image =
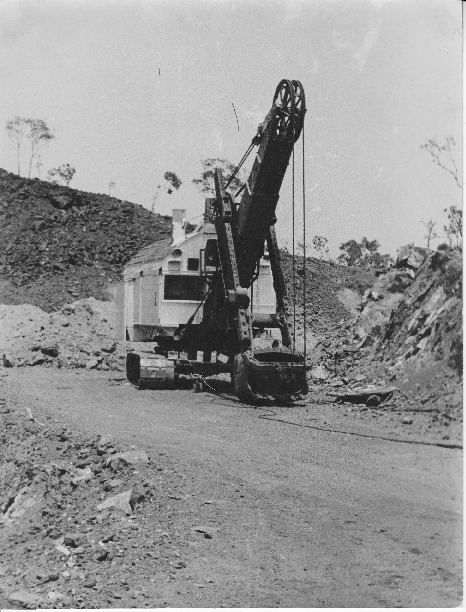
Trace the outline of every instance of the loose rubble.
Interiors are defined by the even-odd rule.
[[[36,179],[26,179],[0,169],[0,235],[2,246],[0,257],[0,286],[3,304],[32,304],[47,312],[56,311],[71,300],[89,297],[104,300],[111,298],[108,285],[120,280],[124,264],[144,246],[171,234],[171,219],[151,212],[141,206],[102,194],[87,193]]]
[[[121,447],[107,435],[92,439],[64,428],[47,415],[43,423],[0,398],[0,601],[22,609],[56,608],[162,607],[164,603],[154,577],[159,581],[170,580],[174,573],[187,566],[181,554],[190,535],[189,525],[182,531],[167,503],[170,495],[179,490],[180,483],[174,472],[161,463],[162,457],[149,457],[143,449]]]
[[[462,263],[460,253],[448,249],[434,252],[416,247],[405,247],[399,253],[395,267],[385,271],[364,270],[308,258],[303,271],[302,260],[293,268],[291,254],[282,252],[283,270],[293,308],[297,350],[304,349],[303,321],[307,324],[307,356],[311,366],[309,402],[320,398],[376,411],[422,412],[431,414],[430,429],[445,439],[458,438],[462,422]],[[2,367],[38,366],[123,371],[129,343],[115,341],[115,306],[108,294],[109,283],[120,279],[124,262],[143,246],[169,233],[169,219],[154,215],[138,206],[102,195],[89,194],[39,181],[23,179],[0,170],[0,216],[4,249],[0,259],[0,280],[3,302],[15,302],[0,305],[0,354]],[[89,478],[89,471],[73,475],[76,482]],[[379,389],[392,387],[396,390],[385,395]],[[69,297],[84,297],[69,303]]]
[[[401,251],[397,260],[396,267],[379,276],[373,286],[364,293],[358,313],[350,320],[340,322],[334,333],[316,345],[313,357],[319,360],[319,366],[311,370],[311,383],[324,382],[327,386],[327,396],[333,401],[349,405],[359,404],[378,411],[422,413],[426,416],[418,421],[424,436],[445,440],[462,441],[462,263],[461,254],[456,251],[431,251],[412,247]],[[407,416],[399,420],[404,425],[413,425],[413,419]]]
[[[125,362],[125,343],[114,342],[115,308],[113,302],[102,302],[90,297],[64,306],[57,312],[49,314],[36,307],[28,304],[17,306],[0,304],[0,355],[3,355],[3,365],[8,367],[46,365],[67,368],[82,368],[104,370],[123,370]]]

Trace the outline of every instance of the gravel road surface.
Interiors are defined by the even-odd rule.
[[[327,430],[343,428],[337,409],[309,403],[303,406],[255,408],[240,404],[219,381],[220,394],[194,393],[190,390],[162,391],[138,391],[114,374],[39,368],[10,369],[6,385],[6,396],[38,415],[48,414],[77,430],[93,434],[108,433],[120,441],[146,450],[150,456],[162,454],[183,479],[183,496],[170,501],[189,524],[208,525],[213,537],[188,541],[184,555],[187,567],[176,574],[176,579],[163,586],[165,602],[171,607],[441,607],[461,605],[462,592],[462,450],[383,440],[375,420],[365,425],[345,420],[346,434]]]

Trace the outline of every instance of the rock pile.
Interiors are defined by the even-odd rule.
[[[386,328],[374,347],[376,356],[387,361],[395,367],[414,359],[419,369],[434,361],[445,360],[450,367],[462,376],[462,354],[463,350],[462,337],[462,258],[459,252],[436,251],[427,256],[418,270],[414,282],[405,292],[396,309],[393,310]]]
[[[336,325],[351,318],[359,304],[365,291],[373,285],[375,278],[375,273],[370,270],[339,265],[333,262],[319,260],[312,257],[307,257],[304,273],[302,257],[295,258],[295,273],[293,282],[293,263],[292,256],[287,252],[283,250],[281,259],[283,272],[287,288],[289,302],[291,307],[295,302],[294,313],[296,317],[298,332],[303,325],[303,303],[305,290],[306,312],[306,321],[309,332],[319,339],[327,338],[333,334]]]
[[[151,212],[141,206],[104,195],[84,192],[34,179],[25,179],[0,169],[0,240],[2,247],[0,254],[0,290],[2,302],[12,304],[33,304],[48,312],[56,310],[74,298],[94,297],[101,300],[109,298],[107,287],[109,283],[119,280],[125,263],[139,250],[148,244],[165,237],[171,233],[171,219]]]
[[[462,268],[461,255],[454,251],[449,253],[442,251],[423,253],[421,259],[418,252],[422,249],[413,249],[418,256],[415,260],[404,253],[398,258],[396,267],[379,276],[373,285],[364,292],[357,314],[349,319],[340,321],[336,328],[337,335],[321,341],[321,357],[327,363],[344,359],[346,366],[364,354],[372,360],[383,361],[389,366],[398,366],[415,356],[417,364],[425,366],[428,360],[446,359],[448,365],[460,373],[462,365],[462,320],[461,316],[462,292]]]
[[[63,306],[59,311],[49,314],[38,308],[27,304],[18,306],[0,305],[0,354],[3,358],[3,366],[20,366],[50,365],[67,368],[82,368],[104,370],[124,370],[126,356],[125,343],[114,342],[115,303],[99,301],[93,298],[86,298]]]
[[[92,439],[62,427],[50,417],[45,417],[43,423],[0,399],[0,603],[18,608],[99,608],[164,607],[160,585],[174,577],[179,568],[186,567],[180,552],[186,544],[183,538],[189,537],[188,526],[183,537],[177,530],[169,506],[169,495],[179,494],[180,483],[173,471],[163,467],[163,457],[157,456],[155,461],[143,451],[119,446],[107,434]]]
[[[361,302],[360,311],[354,318],[337,327],[338,336],[324,340],[318,347],[319,364],[312,373],[315,380],[327,381],[332,397],[363,397],[366,406],[383,404],[384,409],[430,413],[431,417],[429,428],[440,433],[443,439],[450,439],[449,431],[455,424],[456,438],[461,437],[462,407],[462,257],[457,251],[427,251],[413,248],[410,253],[401,252],[395,268],[378,278],[373,287],[366,291]],[[387,388],[395,383],[398,392],[386,402],[376,387]]]

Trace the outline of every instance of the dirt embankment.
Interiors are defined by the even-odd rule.
[[[418,270],[413,283],[408,287],[396,309],[393,310],[386,328],[374,344],[374,352],[377,359],[383,359],[395,368],[411,363],[418,369],[424,368],[435,362],[443,361],[460,376],[462,375],[463,334],[462,311],[462,255],[456,251],[450,252],[438,251],[427,256]]]
[[[152,213],[141,206],[104,195],[84,192],[34,179],[25,179],[0,169],[0,239],[2,246],[0,257],[0,293],[4,304],[32,304],[48,312],[56,310],[74,299],[93,297],[100,300],[109,299],[108,284],[120,280],[124,265],[141,248],[171,234],[171,218]]]
[[[364,292],[373,285],[376,278],[374,271],[340,265],[333,262],[316,259],[311,257],[307,258],[305,268],[303,268],[303,257],[297,257],[293,267],[293,257],[288,253],[282,250],[281,259],[282,267],[293,317],[296,317],[297,329],[297,335],[301,336],[304,319],[304,300],[306,312],[306,323],[309,333],[321,340],[328,336],[332,336],[337,325],[348,321],[360,305]]]
[[[47,365],[64,368],[82,368],[104,370],[124,370],[126,354],[126,342],[115,342],[115,303],[100,301],[93,298],[86,298],[64,306],[57,312],[49,314],[37,307],[27,304],[15,306],[0,304],[0,356],[3,356],[3,365],[9,367]]]
[[[356,402],[374,411],[380,407],[404,412],[421,411],[432,415],[432,427],[448,440],[452,428],[460,429],[462,421],[462,256],[454,251],[433,252],[412,247],[400,253],[396,267],[377,277],[374,271],[347,267],[311,258],[306,261],[304,274],[302,258],[293,263],[290,253],[282,252],[282,264],[296,326],[296,341],[299,349],[303,343],[304,314],[308,333],[308,359],[314,366],[310,375],[312,391],[341,391],[336,401],[346,402],[350,393],[368,389]],[[0,170],[0,228],[4,249],[0,255],[0,291],[4,305],[0,307],[1,342],[0,354],[5,354],[3,365],[50,365],[67,368],[124,369],[127,343],[114,343],[114,305],[108,299],[107,286],[110,281],[120,280],[124,263],[142,247],[170,232],[170,219],[153,214],[139,206],[102,195],[86,193],[40,181],[23,179]],[[396,386],[396,393],[383,391],[390,386]],[[70,298],[87,298],[70,303]]]
[[[462,256],[456,251],[425,252],[421,249],[414,249],[410,256],[400,255],[396,267],[378,278],[373,287],[364,294],[358,314],[352,319],[337,327],[334,335],[320,344],[316,351],[319,362],[316,378],[325,383],[338,402],[361,404],[376,414],[377,410],[400,412],[405,415],[404,424],[411,425],[416,415],[423,414],[426,427],[445,440],[462,438],[462,333]]]
[[[71,301],[88,297],[104,300],[109,299],[108,284],[120,280],[125,263],[145,246],[171,235],[171,218],[152,213],[141,206],[102,194],[87,193],[36,179],[25,179],[0,169],[0,237],[3,247],[0,257],[0,293],[3,304],[31,304],[49,312],[56,311]],[[375,276],[372,272],[308,258],[306,265],[307,301],[307,320],[314,334],[320,335],[330,330],[337,322],[348,317],[352,310],[351,305],[373,282]],[[302,261],[297,261],[294,287],[292,280],[292,259],[288,253],[283,252],[283,266],[290,299],[296,298],[298,323],[302,318],[303,288]]]

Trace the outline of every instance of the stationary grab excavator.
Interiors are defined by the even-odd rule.
[[[214,252],[201,253],[201,272],[206,282],[205,296],[202,302],[202,319],[199,324],[193,326],[193,317],[179,328],[170,343],[172,359],[170,365],[173,373],[193,373],[200,379],[208,373],[222,371],[231,373],[235,393],[243,402],[255,404],[266,398],[292,402],[308,392],[305,356],[296,350],[289,306],[275,230],[277,204],[282,183],[296,143],[303,129],[305,111],[305,95],[301,82],[294,80],[282,80],[277,87],[271,108],[258,130],[240,164],[226,182],[219,168],[214,171],[215,192],[211,218],[215,226],[217,238],[214,242]],[[259,265],[265,253],[270,262],[276,306],[275,312],[265,313],[251,312],[251,288],[258,276]],[[161,366],[154,363],[162,354],[170,356],[162,341],[159,346],[159,356],[149,359],[141,359],[134,353],[128,355],[127,369],[129,379],[142,385],[154,381],[154,371]],[[250,175],[234,198],[227,190],[247,156],[256,146],[257,150]],[[269,330],[277,327],[282,338],[266,348],[258,347],[254,337],[258,330]],[[193,348],[218,357],[215,364],[179,359],[180,351],[186,356]],[[240,203],[234,200],[242,193]]]

